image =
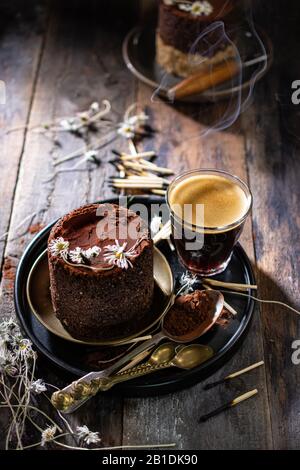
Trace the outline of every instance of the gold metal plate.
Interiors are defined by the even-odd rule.
[[[96,340],[84,341],[74,338],[66,331],[61,323],[54,314],[50,293],[50,284],[47,254],[47,249],[37,258],[31,269],[27,280],[26,289],[27,299],[32,312],[40,323],[48,330],[52,333],[66,340],[79,344],[105,346],[120,345],[142,335],[158,323],[164,314],[170,302],[174,282],[172,272],[168,262],[163,254],[154,246],[154,265],[155,293],[151,314],[145,323],[139,329],[136,333],[126,337],[119,337],[108,340]]]

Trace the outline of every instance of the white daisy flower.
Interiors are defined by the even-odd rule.
[[[100,252],[101,252],[101,248],[97,246],[94,246],[88,249],[83,252],[85,258],[89,259],[94,258],[98,256],[99,256]]]
[[[72,262],[78,264],[82,264],[84,261],[82,257],[83,253],[81,248],[80,247],[76,247],[75,249],[70,251],[69,254],[70,258]]]
[[[119,124],[119,126],[118,131],[117,129],[118,134],[127,139],[131,139],[134,138],[136,129],[136,126],[132,124],[127,121],[128,122],[123,122]]]
[[[133,267],[132,262],[131,264],[130,258],[136,258],[137,254],[132,247],[130,250],[125,251],[127,244],[125,241],[121,246],[118,240],[115,240],[115,245],[108,245],[104,248],[107,253],[104,254],[104,259],[110,264],[115,265],[120,268],[124,269],[128,269],[128,267]]]
[[[16,338],[15,337],[13,346],[14,348],[14,353],[15,353],[17,357],[24,358],[32,358],[35,354],[32,348],[32,344],[31,341],[25,338]]]
[[[64,240],[64,238],[62,237],[58,237],[50,242],[49,246],[49,250],[52,255],[57,256],[65,257],[68,253],[69,246],[69,242]]]
[[[76,131],[78,128],[78,124],[74,118],[67,118],[69,119],[64,119],[60,121],[60,125],[63,129],[67,131],[72,132]]]
[[[46,443],[53,440],[55,436],[57,429],[57,428],[55,425],[47,427],[42,433],[41,436],[42,437],[41,441],[41,445],[44,446],[45,444]]]
[[[213,9],[212,5],[207,1],[203,1],[196,1],[192,3],[188,4],[189,3],[179,3],[178,8],[184,11],[190,12],[192,15],[197,16],[205,15],[206,16],[210,15],[212,13]]]
[[[99,112],[100,108],[100,107],[99,103],[95,101],[96,102],[93,102],[90,106],[90,110],[94,113],[95,113]]]
[[[213,11],[213,7],[209,2],[205,0],[206,1],[202,1],[202,14],[206,16],[209,16]]]
[[[143,112],[136,115],[134,115],[128,118],[128,124],[136,126],[139,125],[143,124],[150,118]]]
[[[76,430],[77,432],[78,437],[84,441],[87,445],[101,442],[101,439],[98,432],[94,432],[90,431],[88,427],[85,425],[81,426],[77,426]]]
[[[30,390],[37,394],[39,394],[47,390],[47,388],[45,384],[42,379],[37,379],[37,380],[31,383]]]
[[[154,235],[158,233],[161,227],[162,222],[162,218],[159,216],[155,215],[152,219],[150,224],[150,228],[152,235]]]
[[[94,150],[90,150],[86,152],[85,152],[84,156],[86,160],[88,160],[95,161],[95,160],[98,156],[98,151]]]

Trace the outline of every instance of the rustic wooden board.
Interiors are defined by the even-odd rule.
[[[247,128],[246,139],[246,146],[251,186],[255,195],[253,215],[254,236],[257,261],[257,273],[261,297],[281,300],[290,304],[299,309],[299,280],[300,268],[299,245],[299,202],[300,198],[299,175],[300,170],[298,134],[299,135],[299,112],[296,106],[291,103],[291,83],[300,76],[300,68],[295,56],[299,46],[299,38],[295,38],[289,48],[277,40],[276,47],[278,59],[273,68],[273,72],[258,90],[256,104],[243,117],[243,129]],[[300,430],[298,420],[300,405],[298,392],[300,385],[300,368],[292,363],[292,342],[300,336],[299,320],[296,315],[278,306],[263,305],[262,316],[268,392],[271,405],[271,423],[275,449],[299,449]],[[277,22],[268,24],[269,32],[275,40],[281,35],[291,37],[291,31],[299,22],[299,12],[296,3],[291,4],[285,15],[281,15],[283,4],[279,2],[272,7],[272,13]]]
[[[227,386],[220,387],[204,393],[202,383],[188,390],[159,398],[125,400],[123,425],[125,445],[132,442],[143,443],[146,439],[148,443],[161,442],[175,442],[179,448],[192,449],[270,448],[272,444],[268,403],[264,370],[262,369]],[[178,172],[199,167],[225,169],[247,180],[244,143],[243,136],[234,134],[230,132],[204,135],[203,128],[196,119],[192,119],[187,115],[160,101],[151,105],[154,127],[162,130],[151,145],[159,149],[162,163]],[[248,337],[240,350],[231,361],[209,380],[219,379],[228,373],[263,359],[262,329],[258,310]],[[259,397],[243,405],[232,412],[221,415],[203,424],[198,423],[199,416],[207,410],[213,409],[230,399],[254,388],[259,388]],[[243,234],[242,244],[253,259],[253,248],[251,230],[251,223],[248,223]],[[149,90],[140,84],[139,91],[139,102],[149,103],[150,97]],[[218,114],[218,109],[212,106],[209,112]],[[144,416],[137,425],[137,416]]]
[[[0,266],[2,267],[6,239],[4,235],[8,230],[16,182],[18,175],[20,162],[22,158],[26,133],[24,127],[28,121],[35,89],[35,81],[39,68],[43,45],[44,30],[47,18],[47,11],[43,8],[36,8],[36,2],[32,2],[32,17],[27,17],[23,7],[18,14],[7,7],[2,7],[0,23],[1,31],[0,58],[0,79],[5,82],[6,94],[6,104],[0,104],[0,147],[1,151],[0,166],[0,192],[1,196],[0,221]],[[10,259],[3,266],[4,275],[10,276]],[[21,126],[19,131],[7,134],[6,130]],[[32,208],[27,207],[23,215],[23,219],[32,212]],[[21,232],[27,229],[30,219],[19,228]],[[22,46],[22,53],[20,54],[20,42]]]
[[[117,24],[119,33],[101,24],[101,18],[93,15],[92,4],[90,12],[86,6],[82,16],[79,11],[62,11],[57,7],[52,10],[43,53],[29,120],[30,126],[43,122],[48,122],[56,117],[69,115],[86,108],[95,100],[100,101],[105,98],[111,100],[116,113],[122,113],[127,105],[134,101],[134,80],[123,64],[121,53],[122,40],[126,31],[121,22]],[[33,235],[27,232],[22,239],[15,237],[19,223],[27,212],[33,210],[41,212],[35,222],[44,225],[68,211],[81,205],[109,195],[109,191],[103,182],[111,170],[110,166],[105,164],[95,171],[61,174],[49,183],[44,183],[53,173],[51,158],[52,143],[42,135],[32,132],[27,134],[20,166],[18,184],[16,189],[10,227],[10,235],[5,252],[6,259],[13,260],[18,259]],[[106,397],[97,398],[84,409],[71,417],[74,425],[82,423],[86,424],[92,428],[101,428],[101,435],[105,429],[103,441],[106,445],[118,445],[121,440],[122,400]],[[13,315],[12,282],[8,283],[4,277],[0,289],[1,300],[0,316]],[[82,142],[78,138],[64,135],[62,155],[81,146]],[[107,147],[100,157],[104,160],[111,155]],[[40,371],[46,379],[47,368]]]
[[[253,223],[248,223],[241,242],[253,261],[257,260],[257,274],[260,296],[297,303],[299,288],[299,167],[297,133],[299,129],[297,112],[290,103],[290,83],[300,75],[299,65],[295,63],[299,44],[290,39],[289,47],[281,38],[300,22],[297,2],[287,10],[285,2],[257,2],[258,16],[271,35],[279,59],[271,72],[257,88],[252,105],[235,125],[225,132],[203,136],[203,122],[208,123],[222,113],[227,105],[193,107],[181,106],[177,108],[157,101],[152,102],[149,90],[136,82],[125,68],[121,56],[122,39],[130,24],[123,21],[127,12],[123,2],[118,2],[119,21],[114,13],[113,29],[109,17],[110,2],[106,0],[99,9],[98,2],[72,2],[72,8],[52,1],[49,16],[28,14],[26,20],[22,16],[18,27],[3,29],[0,41],[1,78],[9,82],[9,105],[0,107],[1,125],[10,126],[39,123],[83,109],[93,101],[109,97],[117,114],[135,99],[146,106],[154,125],[159,131],[153,140],[145,139],[140,148],[159,150],[161,163],[179,172],[185,169],[203,166],[226,169],[249,181],[254,194]],[[217,379],[228,373],[261,359],[265,360],[266,366],[225,386],[204,393],[201,383],[188,390],[162,397],[124,400],[104,394],[98,396],[72,416],[72,424],[87,424],[92,430],[99,431],[105,445],[175,442],[179,449],[240,449],[299,448],[300,429],[298,424],[300,371],[291,361],[291,342],[299,337],[300,329],[296,316],[278,307],[264,306],[258,309],[249,334],[239,352],[213,378]],[[0,183],[0,235],[9,228],[8,242],[0,244],[0,265],[3,252],[6,260],[0,287],[0,318],[14,314],[12,292],[15,267],[25,247],[39,227],[77,206],[111,194],[104,181],[112,169],[104,163],[94,171],[61,174],[49,182],[44,181],[53,174],[52,159],[52,144],[42,135],[21,131],[13,135],[1,136]],[[259,388],[259,396],[200,426],[197,419],[202,413],[245,391]],[[64,380],[61,374],[42,362],[38,373],[47,381],[62,385]],[[77,138],[63,135],[63,147],[54,151],[62,155],[77,148],[81,143]],[[31,230],[24,235],[19,223],[34,210],[40,214],[30,222]],[[111,156],[107,147],[100,155],[104,162]],[[4,434],[4,415],[0,415],[0,435]],[[47,29],[41,29],[46,20]],[[22,55],[18,50],[22,42]]]

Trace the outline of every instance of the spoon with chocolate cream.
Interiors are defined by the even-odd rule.
[[[224,298],[220,291],[212,290],[208,290],[202,291],[198,290],[190,294],[178,296],[174,294],[169,308],[162,319],[161,331],[148,340],[132,350],[118,361],[104,371],[92,372],[88,374],[59,391],[54,392],[51,398],[51,401],[55,408],[67,414],[72,412],[78,408],[99,391],[101,381],[104,377],[108,377],[115,373],[128,362],[142,352],[150,349],[165,339],[173,341],[177,343],[188,343],[197,339],[209,330],[217,321],[222,313],[224,302]]]

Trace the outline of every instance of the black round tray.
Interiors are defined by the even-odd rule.
[[[254,310],[254,301],[248,298],[225,294],[225,298],[238,312],[237,316],[229,322],[227,326],[216,325],[207,333],[199,339],[199,343],[211,346],[215,353],[213,357],[195,369],[185,371],[173,368],[117,385],[110,393],[119,392],[128,396],[141,396],[168,393],[197,383],[210,375],[230,358],[240,344],[248,329]],[[35,318],[29,306],[26,295],[26,281],[31,268],[36,259],[47,246],[47,241],[53,222],[38,233],[24,252],[17,269],[14,295],[15,299],[16,314],[26,334],[33,343],[38,351],[54,364],[73,376],[82,376],[90,371],[89,363],[89,357],[97,352],[97,346],[91,346],[79,345],[60,338],[51,333]],[[255,284],[254,275],[248,258],[241,246],[237,245],[234,250],[231,262],[224,273],[217,275],[216,279],[232,282]],[[163,241],[158,247],[168,259],[176,282],[185,270],[179,262],[175,253],[171,251],[167,242]],[[133,203],[144,203],[149,208],[151,203],[160,204],[164,203],[164,198],[137,196],[128,200],[128,207]],[[118,198],[112,198],[104,201],[118,203]]]

